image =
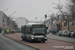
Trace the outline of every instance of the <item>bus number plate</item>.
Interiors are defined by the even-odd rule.
[[[38,41],[41,41],[41,39],[38,39]]]

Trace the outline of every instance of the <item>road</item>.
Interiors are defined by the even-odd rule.
[[[56,39],[64,41],[73,42],[75,43],[75,38],[71,38],[62,36],[52,35],[53,34],[48,34],[47,37],[49,38]]]
[[[0,34],[0,50],[36,50],[36,49],[26,46],[17,42],[10,39],[6,37],[2,36],[2,34]]]
[[[68,43],[68,42],[58,41],[59,40],[47,39],[47,41],[45,41],[45,43],[43,43],[41,42],[41,43],[40,42],[34,42],[34,43],[31,43],[27,41],[23,41],[21,37],[21,33],[15,33],[15,34],[7,34],[7,35],[4,35],[10,38],[23,43],[33,47],[32,46],[41,49],[41,50],[69,50],[70,49],[70,50],[75,50],[75,44],[74,43]],[[55,48],[55,46],[60,48]],[[66,48],[66,47],[70,47],[70,48]],[[61,48],[63,46],[63,48]],[[60,47],[59,46],[60,46]],[[72,46],[72,47],[71,47]]]

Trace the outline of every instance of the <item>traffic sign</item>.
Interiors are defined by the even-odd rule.
[[[3,27],[5,27],[5,24],[3,24]]]

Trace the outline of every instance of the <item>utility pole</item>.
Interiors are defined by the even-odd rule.
[[[35,23],[37,18],[38,17],[35,17]]]

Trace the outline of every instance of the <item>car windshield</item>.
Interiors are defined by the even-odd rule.
[[[33,32],[36,33],[45,33],[45,28],[33,28]]]

